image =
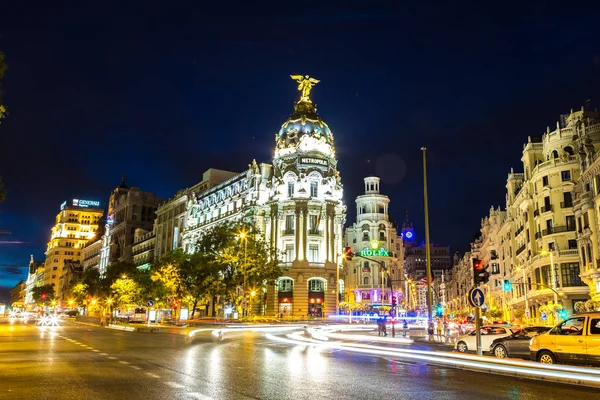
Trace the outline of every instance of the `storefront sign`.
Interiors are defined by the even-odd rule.
[[[76,207],[84,208],[93,207],[99,207],[101,202],[97,201],[88,200],[80,199],[73,199],[72,201],[72,205]]]
[[[107,217],[107,222],[106,220],[107,225],[113,225],[115,221],[115,217],[114,214],[108,214]]]
[[[365,249],[360,251],[360,256],[365,257],[389,257],[390,255],[389,251],[385,249],[381,248],[375,250],[371,249]]]
[[[301,157],[300,159],[300,163],[305,164],[313,164],[325,166],[328,166],[328,162],[327,161],[322,159],[305,157]]]

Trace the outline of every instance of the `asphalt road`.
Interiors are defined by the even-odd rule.
[[[420,399],[599,399],[597,390],[451,369],[336,351],[320,352],[314,349],[270,342],[260,333],[244,332],[222,342],[213,342],[208,332],[191,341],[184,336],[164,333],[124,332],[69,323],[59,328],[40,328],[26,324],[0,325],[0,399],[127,399],[294,399]]]

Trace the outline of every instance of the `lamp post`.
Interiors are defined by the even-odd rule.
[[[243,279],[243,283],[242,290],[243,294],[244,308],[243,312],[245,317],[246,311],[246,307],[245,303],[246,297],[245,293],[246,279],[246,273],[247,265],[246,267],[247,249],[247,236],[246,232],[243,231],[239,233],[239,238],[244,241],[244,258]]]
[[[422,147],[421,149],[423,153],[423,173],[424,201],[425,227],[426,251],[426,266],[427,282],[432,282],[430,245],[429,232],[428,198],[427,183],[426,160],[426,147]],[[431,287],[428,283],[427,289],[428,326],[428,331],[430,338],[433,334],[432,305],[432,294]]]
[[[526,279],[524,267],[518,266],[516,271],[521,270],[522,274],[523,284],[524,282],[525,293],[525,313],[526,323],[529,324],[529,313],[528,292],[528,287],[525,283],[526,283]]]
[[[340,315],[339,304],[339,300],[340,286],[340,282],[339,275],[340,267],[339,262],[340,264],[340,257],[345,260],[345,255],[343,254],[338,254],[336,258],[336,288],[335,292],[336,296],[336,315]]]

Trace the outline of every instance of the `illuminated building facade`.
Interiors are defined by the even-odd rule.
[[[26,284],[25,307],[30,309],[34,306],[33,295],[33,288],[43,285],[43,279],[45,267],[43,262],[37,262],[33,260],[33,255],[31,255],[29,266],[28,276],[26,280]]]
[[[337,260],[342,248],[345,207],[342,201],[342,183],[338,172],[332,133],[316,112],[316,108],[309,97],[310,89],[318,80],[294,75],[302,92],[300,100],[295,103],[294,112],[282,126],[275,138],[275,149],[272,164],[257,164],[254,160],[248,170],[204,192],[189,194],[183,241],[186,249],[192,252],[195,241],[210,227],[227,220],[244,220],[252,224],[284,254],[280,265],[286,268],[285,275],[278,280],[274,288],[267,288],[262,295],[267,314],[318,316],[335,313],[336,272]]]
[[[84,245],[96,235],[103,212],[99,201],[79,199],[73,199],[69,204],[65,201],[55,219],[55,224],[52,229],[50,239],[47,245],[44,275],[44,284],[53,286],[56,298],[64,298],[62,289],[65,285],[60,283],[70,279],[72,272],[72,267],[81,265],[81,252]]]
[[[376,177],[368,177],[364,179],[365,193],[356,198],[357,213],[356,222],[346,229],[346,246],[351,247],[356,255],[363,255],[371,259],[384,263],[385,267],[390,269],[393,293],[398,299],[398,307],[403,304],[406,291],[404,274],[402,262],[403,258],[403,250],[402,239],[389,217],[389,197],[380,193],[380,179]],[[347,264],[344,283],[347,294],[346,299],[349,303],[359,303],[364,305],[366,309],[374,309],[382,305],[391,306],[390,286],[388,280],[388,275],[384,274],[383,280],[384,294],[382,299],[382,272],[379,264],[358,256]]]
[[[140,228],[148,231],[152,231],[156,215],[156,211],[162,200],[156,197],[153,193],[147,192],[143,192],[137,187],[128,187],[125,182],[124,176],[121,185],[114,190],[110,197],[108,209],[106,236],[109,248],[108,263],[121,262],[133,263],[133,258],[132,247],[134,243],[134,237],[136,229]],[[102,249],[101,251],[101,261],[102,259]]]

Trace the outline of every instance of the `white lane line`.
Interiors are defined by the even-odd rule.
[[[166,381],[165,384],[173,388],[183,388],[184,386],[174,382],[170,381]]]
[[[129,362],[125,361],[121,361],[123,360],[119,361],[119,363],[126,365],[131,364]]]
[[[93,347],[89,346],[85,346],[87,349],[91,350],[95,349]]]
[[[91,351],[96,352],[98,352],[99,354],[100,350],[95,349]]]
[[[158,378],[156,379],[160,378],[160,376],[153,373],[147,372],[146,374],[151,377],[154,378]]]
[[[106,353],[100,353],[100,355],[104,356],[108,356],[110,354]]]
[[[129,367],[137,370],[141,370],[142,368],[138,366],[130,365]]]
[[[118,360],[118,358],[117,357],[113,357],[112,356],[108,357],[109,359],[114,360]]]
[[[193,398],[203,400],[213,400],[213,398],[209,396],[207,396],[197,392],[189,392],[191,393],[187,393],[187,395]]]

